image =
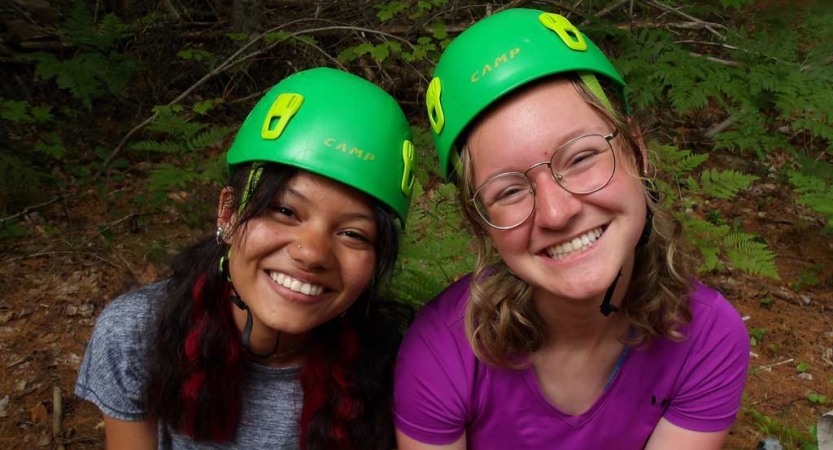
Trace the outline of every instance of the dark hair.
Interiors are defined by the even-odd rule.
[[[202,239],[181,253],[172,264],[173,274],[167,286],[167,295],[156,316],[154,341],[149,348],[149,382],[143,397],[149,412],[161,424],[199,441],[227,442],[234,438],[241,411],[240,387],[244,372],[245,351],[230,311],[230,284],[218,268],[228,246],[219,245],[212,236]],[[411,308],[397,301],[378,298],[379,288],[389,281],[399,250],[399,230],[391,212],[377,201],[372,201],[378,233],[375,246],[377,261],[372,281],[344,316],[321,325],[312,331],[306,360],[298,378],[305,394],[300,421],[302,450],[368,448],[389,449],[395,445],[391,410],[393,365],[402,335],[413,314]],[[246,222],[266,212],[273,199],[300,170],[288,166],[266,163],[255,186],[248,186],[253,164],[235,166],[229,184],[233,190],[233,208],[238,209],[245,190],[249,189],[247,202],[238,216],[236,229],[245,232]]]

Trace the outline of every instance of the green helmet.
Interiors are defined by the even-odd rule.
[[[502,11],[477,22],[458,36],[442,54],[426,94],[427,109],[441,168],[445,177],[449,178],[459,153],[454,144],[463,131],[484,109],[514,89],[545,76],[566,72],[577,72],[583,81],[604,103],[608,102],[594,74],[599,74],[613,81],[622,91],[623,99],[625,83],[605,55],[585,36],[563,16],[536,10],[518,8]]]
[[[376,85],[349,73],[328,68],[318,68],[296,73],[277,84],[258,102],[243,123],[227,155],[228,167],[247,162],[271,162],[289,165],[333,179],[355,188],[373,197],[389,207],[398,215],[403,229],[407,218],[414,181],[415,151],[411,132],[407,119],[395,100]]]

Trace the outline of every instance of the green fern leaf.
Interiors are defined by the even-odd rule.
[[[741,173],[733,170],[720,171],[713,169],[702,171],[700,179],[700,187],[703,193],[719,199],[727,199],[732,198],[741,190],[747,189],[752,182],[758,179],[758,177]]]
[[[202,150],[215,145],[231,132],[237,129],[237,127],[231,127],[225,126],[223,127],[218,127],[210,129],[188,140],[185,145],[185,146],[190,152]]]
[[[145,151],[176,154],[184,152],[186,148],[184,145],[178,142],[169,140],[163,141],[157,141],[148,140],[144,141],[139,141],[132,144],[130,149],[141,151]]]
[[[776,254],[763,243],[752,241],[742,241],[733,246],[727,248],[726,253],[729,261],[732,267],[754,275],[760,275],[775,279],[780,279],[775,262]]]

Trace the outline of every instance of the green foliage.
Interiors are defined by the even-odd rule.
[[[433,10],[434,8],[442,6],[449,2],[446,0],[419,0],[415,1],[393,1],[376,4],[375,6],[378,11],[377,16],[380,21],[384,22],[401,15],[405,15],[409,20],[417,19],[423,17],[428,12]]]
[[[728,260],[731,266],[735,268],[751,274],[760,275],[775,279],[780,279],[775,262],[776,254],[764,243],[755,241],[756,237],[754,234],[735,232],[729,233],[723,238],[722,244],[725,249]]]
[[[622,41],[624,49],[622,56],[615,61],[628,83],[628,89],[632,104],[638,107],[647,107],[659,102],[667,102],[680,114],[705,107],[710,99],[718,99],[727,93],[727,83],[731,78],[728,68],[719,64],[707,64],[700,58],[693,57],[688,50],[673,42],[671,33],[665,30],[644,28],[635,36],[625,35]]]
[[[750,346],[755,346],[762,341],[765,334],[766,330],[762,328],[753,328],[749,329],[748,333],[750,337]]]
[[[814,161],[808,158],[799,157],[797,161],[801,164],[800,169],[787,171],[787,176],[795,191],[799,196],[799,202],[807,206],[822,216],[824,224],[824,231],[829,232],[833,231],[833,181],[833,165],[819,161]]]
[[[808,371],[810,369],[810,365],[806,363],[802,362],[796,366],[796,370],[800,373],[804,373]]]
[[[422,186],[418,182],[414,192],[419,202],[413,205],[400,256],[401,268],[395,279],[393,291],[398,297],[415,305],[419,305],[429,300],[449,284],[473,268],[474,262],[470,234],[465,230],[455,202],[456,188],[450,184],[439,185],[434,191],[427,193],[422,190]]]
[[[55,180],[49,167],[57,161],[61,161],[65,153],[63,141],[58,133],[49,129],[55,126],[52,119],[51,107],[45,106],[34,106],[26,101],[11,100],[0,97],[0,213],[5,213],[7,208],[16,211],[39,199],[41,183]],[[0,237],[17,237],[25,233],[14,220],[0,225]]]
[[[828,402],[826,396],[814,392],[810,392],[807,394],[807,398],[811,403],[819,405],[824,405]]]
[[[400,20],[413,26],[430,29],[430,35],[424,35],[411,40],[408,45],[403,46],[399,41],[387,40],[376,44],[366,41],[354,46],[345,48],[340,51],[338,58],[342,63],[354,61],[366,55],[381,63],[389,62],[392,55],[408,63],[412,63],[424,60],[435,61],[439,58],[440,53],[451,41],[446,23],[439,20],[432,20],[426,24],[414,23],[415,19],[423,18],[426,13],[446,4],[447,0],[416,1],[395,1],[379,3],[375,6],[378,11],[377,16],[381,22]]]
[[[752,182],[758,179],[758,177],[737,172],[733,170],[719,171],[715,169],[709,169],[701,172],[699,187],[702,193],[705,195],[720,199],[729,199],[734,197],[739,191],[747,189]]]
[[[93,99],[99,98],[109,93],[123,95],[126,84],[138,67],[135,61],[115,49],[117,44],[130,35],[130,28],[113,14],[106,15],[96,24],[85,2],[77,1],[59,30],[63,42],[76,48],[74,55],[68,59],[60,59],[49,53],[34,53],[24,58],[37,62],[35,73],[38,80],[55,80],[58,86],[71,92],[73,96],[88,108],[91,108]]]
[[[419,305],[429,300],[450,283],[473,269],[474,260],[470,236],[463,223],[456,201],[456,188],[450,184],[439,183],[439,163],[434,155],[430,132],[426,128],[414,127],[413,132],[418,164],[415,175],[419,181],[415,186],[411,210],[400,256],[400,269],[394,280],[392,292],[398,297],[415,305]],[[422,186],[432,186],[425,191]]]
[[[682,117],[692,117],[707,111],[721,111],[733,122],[730,128],[715,137],[715,148],[754,153],[760,159],[773,151],[792,148],[795,135],[817,138],[815,146],[833,143],[833,96],[828,95],[833,78],[833,66],[829,62],[829,55],[833,53],[833,32],[829,24],[833,19],[833,10],[822,5],[826,2],[804,2],[791,8],[760,8],[749,21],[755,26],[726,29],[726,40],[713,43],[698,40],[689,45],[679,44],[677,36],[668,30],[644,27],[633,33],[601,26],[591,29],[614,37],[619,55],[615,63],[627,81],[631,105],[640,108],[670,107]],[[721,8],[694,1],[704,16],[727,14]],[[742,8],[753,0],[722,0],[723,7]],[[784,124],[788,124],[789,134],[785,131]]]
[[[743,407],[741,412],[745,415],[751,416],[756,426],[763,436],[773,436],[779,439],[784,448],[799,448],[803,450],[818,450],[815,425],[811,425],[807,427],[807,432],[800,432],[793,428],[788,427],[782,424],[776,419],[762,413],[754,408]]]
[[[740,9],[745,6],[754,3],[755,0],[721,0],[721,5],[725,7],[730,7],[736,9]]]
[[[179,113],[185,109],[180,106],[174,107],[162,106],[155,108],[157,116],[152,124],[147,129],[158,138],[138,141],[131,145],[131,150],[166,155],[166,162],[161,162],[153,166],[148,178],[148,191],[152,205],[161,206],[177,200],[177,196],[172,196],[171,192],[191,189],[195,185],[206,185],[221,179],[225,161],[214,153],[205,151],[216,145],[237,128],[236,127],[222,126],[212,127],[194,120],[189,120]],[[140,198],[139,202],[145,202],[146,198]]]
[[[701,170],[699,179],[692,174],[708,159],[708,155],[700,155],[668,145],[662,145],[650,141],[649,148],[662,179],[656,180],[656,186],[666,207],[683,223],[689,243],[701,253],[702,261],[699,269],[704,272],[721,270],[728,266],[749,273],[779,279],[774,260],[776,255],[765,243],[758,242],[756,235],[738,231],[727,225],[717,211],[709,211],[706,221],[694,214],[694,206],[705,204],[709,198],[722,199],[733,198],[739,192],[748,188],[757,177],[731,170],[721,171],[710,169]]]
[[[800,292],[805,287],[818,285],[821,281],[819,277],[822,273],[823,269],[822,265],[818,263],[813,263],[803,269],[802,270],[799,276],[799,280],[792,284],[792,289],[796,292]]]

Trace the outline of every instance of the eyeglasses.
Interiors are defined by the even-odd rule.
[[[532,170],[543,165],[549,166],[552,177],[562,188],[573,194],[584,195],[599,191],[607,185],[615,173],[615,157],[611,142],[619,132],[615,131],[607,135],[592,134],[577,137],[556,148],[550,160],[534,164],[524,172],[507,172],[493,176],[479,187],[470,201],[473,202],[478,213],[489,226],[502,230],[514,228],[526,221],[535,210],[535,187],[527,175]]]

